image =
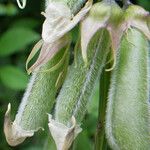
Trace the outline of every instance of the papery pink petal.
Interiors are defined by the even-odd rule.
[[[106,71],[110,71],[113,70],[116,64],[116,53],[120,45],[121,39],[123,35],[128,28],[128,24],[125,22],[119,25],[120,26],[115,26],[111,24],[108,24],[107,28],[109,32],[111,39],[111,44],[113,55],[113,65],[110,67],[112,68],[106,69]]]
[[[27,59],[26,64],[26,70],[28,70],[28,64],[37,53],[40,49],[43,43],[43,40],[41,40],[37,43],[36,44],[33,48],[30,54]]]
[[[89,14],[81,23],[81,44],[82,56],[85,63],[86,64],[88,63],[87,54],[87,49],[90,41],[94,34],[100,29],[106,27],[106,23],[107,24],[110,17],[111,7],[106,4],[108,3],[103,2],[99,2],[92,6],[92,7]]]
[[[127,10],[125,16],[126,14],[126,19],[129,25],[129,26],[134,27],[138,29],[145,34],[145,35],[149,40],[150,38],[150,31],[147,23],[149,16],[150,18],[149,12],[142,8],[142,7],[134,5],[131,5]]]
[[[21,126],[19,126],[16,122],[12,122],[10,117],[11,109],[11,104],[8,104],[8,108],[5,114],[4,125],[4,131],[6,138],[7,141],[10,146],[15,146],[21,143],[28,137],[29,137],[33,136],[35,131],[33,130],[27,131],[21,128]]]
[[[78,124],[77,125],[76,120],[74,116],[72,116],[71,121],[71,126],[69,127],[65,125],[64,124],[59,122],[56,120],[52,119],[52,117],[49,113],[48,118],[49,116],[49,122],[48,124],[50,132],[55,142],[57,149],[58,150],[68,150],[72,144],[72,143],[74,140],[82,130]]]
[[[86,64],[88,63],[87,56],[87,51],[88,45],[90,41],[93,36],[99,29],[104,27],[105,25],[105,21],[103,22],[98,21],[93,19],[89,17],[87,18],[86,19],[82,21],[81,26],[81,45],[82,55],[83,59]]]
[[[128,24],[126,23],[122,23],[124,24],[119,24],[121,25],[116,27],[112,25],[108,25],[107,28],[110,34],[111,39],[112,43],[112,47],[113,51],[116,51],[119,47],[120,42],[122,37],[124,33],[127,29],[128,28]]]
[[[54,55],[55,57],[55,54],[69,43],[69,38],[66,36],[62,38],[53,43],[44,43],[43,45],[39,56],[35,63],[28,69],[29,74],[30,73],[36,69],[37,68],[44,64],[46,64],[49,60],[53,58]]]
[[[140,21],[136,20],[137,21],[132,20],[131,22],[131,26],[136,28],[139,29],[150,41],[150,30],[149,30],[146,20],[145,22],[138,20]]]

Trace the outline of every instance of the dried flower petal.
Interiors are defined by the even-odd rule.
[[[53,120],[51,115],[49,115],[49,129],[53,137],[53,139],[54,139],[58,150],[68,150],[70,147],[73,141],[82,130],[79,126],[79,125],[76,124],[76,120],[73,115],[71,121],[71,127],[66,126],[63,124],[54,120]]]
[[[33,136],[34,132],[33,130],[29,131],[27,131],[23,130],[20,126],[15,123],[17,122],[13,122],[13,124],[10,118],[11,108],[11,104],[8,104],[8,108],[5,115],[4,126],[4,134],[5,132],[6,139],[9,144],[9,145],[14,146],[15,146],[23,142],[26,138],[26,137],[30,137]]]
[[[86,65],[88,63],[87,56],[87,51],[88,45],[91,39],[96,32],[101,28],[107,27],[106,26],[107,22],[110,16],[110,11],[111,7],[102,2],[103,3],[97,3],[91,7],[90,14],[82,21],[81,26],[81,46],[83,59]]]
[[[37,52],[41,45],[42,47],[42,48],[39,56],[35,63],[28,69],[27,68],[28,73],[30,73],[37,68],[46,63],[62,48],[68,44],[70,40],[67,36],[63,36],[72,29],[87,13],[90,9],[92,5],[92,0],[88,0],[88,1],[85,5],[79,12],[76,16],[73,17],[70,10],[68,6],[63,3],[59,2],[48,2],[47,5],[46,11],[45,13],[41,13],[46,17],[46,19],[43,25],[42,35],[43,43],[43,47],[41,44],[41,40],[33,49],[33,50],[29,56],[26,63],[26,69],[29,62],[34,56]]]
[[[42,37],[44,41],[44,42],[48,43],[52,43],[59,39],[60,38],[74,27],[87,13],[90,9],[92,5],[92,0],[88,0],[88,1],[85,5],[79,12],[78,14],[74,16],[72,15],[70,10],[68,6],[63,3],[57,2],[49,2],[48,7],[47,5],[46,13],[45,11],[44,15],[46,18],[46,19],[43,25]]]
[[[36,44],[33,48],[30,54],[27,59],[26,64],[26,70],[28,70],[28,64],[32,59],[35,55],[40,49],[43,43],[43,40],[41,40],[37,43]]]
[[[67,35],[62,38],[58,40],[53,43],[44,43],[41,49],[40,55],[39,56],[35,63],[28,69],[28,73],[30,73],[36,69],[37,68],[44,64],[46,64],[49,60],[53,58],[53,55],[54,57],[56,53],[68,44],[70,43],[70,37],[68,37]]]

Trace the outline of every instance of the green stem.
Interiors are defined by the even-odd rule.
[[[98,121],[96,135],[95,149],[98,150],[107,150],[107,142],[105,136],[105,119],[106,109],[107,99],[109,86],[110,80],[110,72],[106,72],[104,67],[104,69],[101,76],[100,80],[100,84],[99,88],[100,86],[99,93],[100,93],[99,98],[99,108]]]

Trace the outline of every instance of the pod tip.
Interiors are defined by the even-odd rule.
[[[29,131],[23,130],[20,126],[15,123],[17,122],[12,122],[11,119],[10,115],[11,113],[11,105],[9,102],[7,110],[5,114],[4,123],[4,131],[6,139],[6,140],[10,146],[16,146],[21,143],[27,138],[25,137],[29,137],[33,136],[34,132],[33,131]]]
[[[76,120],[74,116],[72,116],[71,121],[71,126],[69,127],[61,123],[54,120],[53,120],[51,115],[49,115],[49,129],[56,144],[58,150],[68,150],[70,147],[73,141],[82,130],[76,123]]]

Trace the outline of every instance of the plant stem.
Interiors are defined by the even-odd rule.
[[[105,138],[105,118],[106,110],[107,98],[109,86],[110,80],[110,72],[106,72],[104,67],[104,69],[101,76],[100,80],[99,91],[100,95],[99,96],[99,109],[97,129],[96,134],[95,145],[95,149],[98,150],[107,150],[107,142]]]

